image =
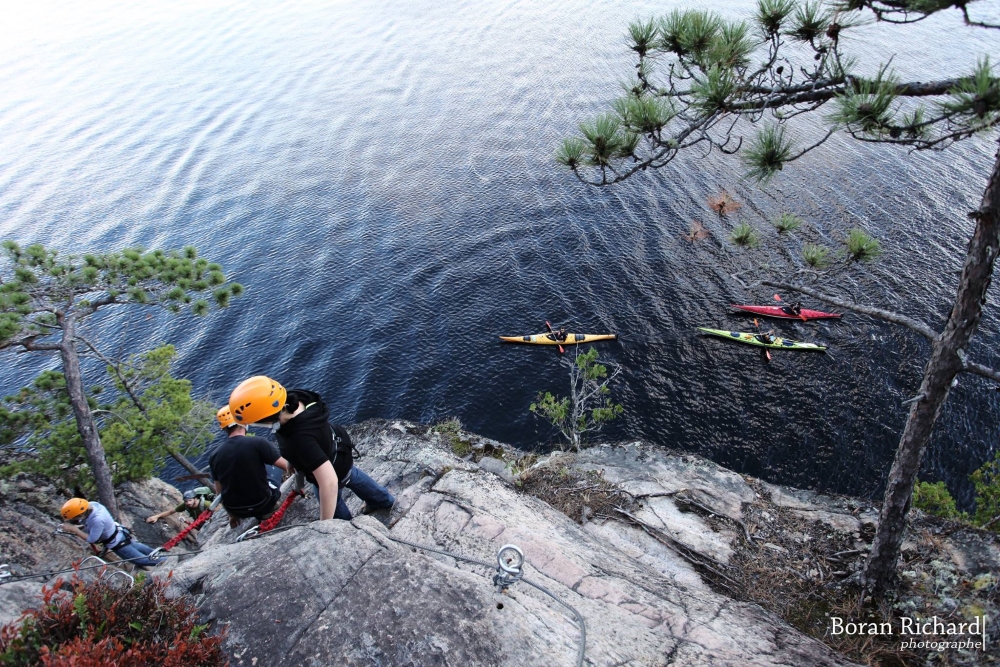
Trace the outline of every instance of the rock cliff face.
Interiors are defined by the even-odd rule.
[[[357,464],[396,493],[398,500],[386,526],[371,517],[290,525],[317,518],[315,501],[296,502],[281,531],[232,545],[235,532],[224,527],[206,541],[219,545],[176,566],[171,573],[174,591],[193,593],[206,616],[228,626],[227,646],[236,664],[389,665],[574,665],[582,635],[570,611],[545,594],[521,581],[500,594],[492,584],[498,548],[515,543],[525,554],[524,577],[576,609],[586,621],[585,662],[597,665],[847,665],[849,661],[754,605],[734,601],[704,583],[692,564],[703,553],[707,563],[725,561],[738,533],[713,529],[707,519],[677,510],[673,499],[682,489],[711,510],[739,517],[742,505],[756,494],[740,476],[698,458],[674,456],[643,445],[592,448],[578,455],[557,455],[534,465],[559,477],[619,480],[628,494],[629,514],[642,524],[605,519],[598,502],[583,525],[503,478],[513,473],[456,456],[447,439],[412,425],[369,422],[354,428],[352,435],[364,456]],[[406,546],[390,538],[425,545],[491,564],[486,567]],[[503,455],[498,444],[478,440],[467,444]]]
[[[232,665],[575,665],[582,647],[584,664],[630,666],[770,665],[827,666],[855,664],[747,599],[759,600],[821,637],[827,622],[822,613],[807,622],[794,613],[794,603],[847,578],[859,568],[878,514],[867,502],[770,485],[729,471],[701,458],[642,443],[597,446],[575,454],[556,453],[540,458],[462,431],[375,420],[349,428],[362,457],[356,464],[392,490],[398,501],[389,516],[358,516],[352,521],[319,521],[316,498],[297,499],[276,530],[236,543],[251,521],[231,530],[222,511],[200,531],[198,553],[180,553],[194,544],[182,542],[156,576],[169,576],[173,592],[193,595],[204,617],[225,633]],[[927,585],[910,586],[909,612],[929,616],[943,605],[963,612],[976,608],[996,619],[1000,549],[996,536],[914,514],[914,528],[904,546],[903,579]],[[62,496],[39,480],[21,477],[0,483],[0,555],[16,574],[56,568],[89,553],[79,541],[52,535]],[[176,489],[156,480],[119,489],[126,520],[146,544],[159,545],[182,528],[176,517],[151,527],[143,519],[180,502]],[[0,620],[10,620],[36,596],[41,583],[25,582],[0,585]],[[524,553],[523,579],[500,591],[495,584],[498,549],[516,544]],[[1000,664],[987,654],[947,655],[948,665]],[[1000,636],[997,620],[990,620],[990,643]],[[357,516],[361,502],[347,492],[348,504]],[[836,591],[820,602],[839,602]],[[575,613],[585,621],[585,640]]]
[[[46,480],[35,476],[21,473],[13,479],[0,480],[0,563],[6,564],[13,575],[60,569],[92,553],[89,547],[77,537],[53,532],[61,524],[60,509],[67,496]],[[176,488],[158,479],[151,479],[140,483],[125,483],[117,489],[122,523],[132,529],[139,540],[155,547],[182,529],[177,514],[154,525],[145,523],[146,517],[181,503],[181,494]],[[4,584],[0,589],[0,625],[16,619],[21,610],[33,605],[44,580],[33,580]],[[177,546],[179,552],[195,547],[195,541]],[[108,560],[115,560],[114,554],[108,554]]]

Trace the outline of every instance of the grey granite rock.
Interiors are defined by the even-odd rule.
[[[40,602],[40,596],[42,584],[35,581],[19,581],[5,584],[0,587],[0,626],[16,621],[20,616],[22,610],[37,607]]]
[[[484,456],[479,461],[480,468],[497,476],[503,479],[509,483],[513,483],[515,478],[509,465],[502,460],[492,457]]]
[[[587,623],[586,665],[846,665],[851,663],[754,605],[736,602],[712,591],[681,557],[635,528],[615,522],[594,520],[583,526],[480,466],[455,456],[439,438],[377,422],[356,426],[353,435],[366,457],[358,463],[397,494],[390,531],[371,518],[319,522],[307,511],[283,525],[294,527],[246,542],[216,546],[173,568],[172,590],[194,593],[205,616],[228,625],[227,645],[236,665],[289,663],[311,665],[574,665],[580,634],[570,614],[553,599],[520,581],[500,595],[492,584],[496,551],[507,542],[517,544],[526,554],[525,577],[580,611]],[[707,506],[735,514],[741,501],[754,493],[739,476],[699,459],[676,459],[637,447],[630,454],[611,448],[588,451],[562,462],[588,470],[599,467],[611,478],[638,465],[645,471],[629,488],[635,493],[685,487]],[[724,554],[731,535],[718,533],[694,539],[706,526],[696,522],[675,529],[675,535],[713,554]],[[487,567],[401,545],[388,537],[428,546],[491,564]],[[672,530],[675,517],[661,510],[648,516]]]
[[[614,510],[576,512],[581,524],[521,488],[522,453],[464,432],[461,440],[483,445],[459,458],[448,440],[426,427],[399,421],[374,420],[349,427],[362,456],[356,463],[398,498],[385,526],[370,516],[358,516],[352,521],[318,521],[319,506],[312,492],[294,502],[276,531],[235,544],[252,520],[232,529],[221,510],[200,532],[200,553],[169,560],[156,575],[171,575],[171,591],[193,595],[203,617],[228,628],[225,646],[235,665],[574,665],[581,635],[571,613],[555,599],[576,608],[586,621],[585,664],[639,667],[669,665],[832,666],[852,663],[755,605],[732,600],[705,582],[692,565],[692,555],[722,564],[729,562],[741,540],[751,541],[746,514],[752,507],[762,526],[776,526],[780,514],[853,539],[871,531],[876,514],[866,502],[769,485],[737,474],[698,457],[639,442],[549,455],[532,464],[531,470],[591,483],[602,479],[628,496],[632,521],[615,520]],[[38,498],[42,481],[33,479],[32,490],[0,482],[0,548],[18,547],[1,555],[22,570],[58,564],[86,554],[83,545],[51,536],[56,502]],[[145,517],[180,502],[176,490],[157,481],[120,489],[126,520],[148,544],[157,545],[174,534],[181,524],[144,525]],[[1000,562],[997,547],[969,531],[933,536],[955,569],[986,577]],[[505,543],[517,544],[525,554],[524,580],[499,593],[494,582],[496,553]],[[29,603],[38,585],[0,586],[0,608],[11,611]],[[779,544],[760,545],[777,553],[796,551],[795,533]],[[45,549],[17,541],[23,535],[36,535]],[[344,496],[356,516],[362,503],[348,491]],[[550,590],[553,598],[528,583]]]

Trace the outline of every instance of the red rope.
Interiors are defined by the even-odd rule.
[[[203,525],[213,514],[212,510],[205,509],[197,519],[161,547],[162,551],[168,551],[178,544],[187,534]]]
[[[268,531],[276,527],[283,517],[285,513],[294,500],[299,495],[304,495],[301,490],[292,490],[276,512],[269,518],[260,522],[258,534]]]

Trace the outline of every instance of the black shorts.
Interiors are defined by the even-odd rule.
[[[224,505],[227,512],[230,516],[238,518],[255,518],[259,520],[264,516],[272,513],[277,507],[281,497],[281,490],[269,484],[271,493],[270,496],[254,506],[248,507],[231,508]]]

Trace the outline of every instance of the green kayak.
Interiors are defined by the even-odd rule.
[[[700,331],[729,340],[769,348],[795,350],[825,351],[826,347],[812,343],[802,342],[792,340],[774,336],[771,337],[771,342],[766,342],[765,334],[760,334],[712,329],[699,327]]]

